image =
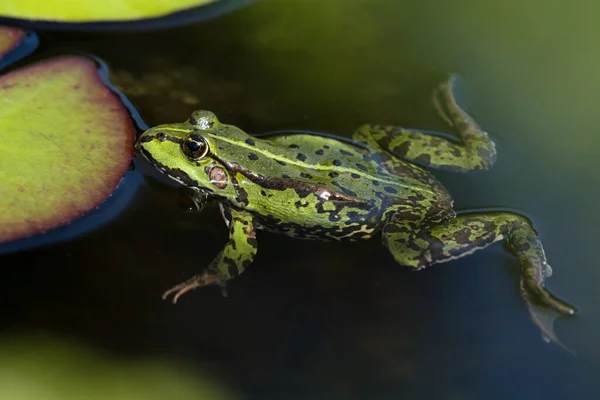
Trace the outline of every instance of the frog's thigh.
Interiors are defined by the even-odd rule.
[[[382,234],[383,243],[390,251],[398,263],[417,269],[421,269],[429,265],[452,260],[471,253],[503,239],[502,230],[495,219],[487,215],[473,215],[469,217],[461,216],[439,223],[416,222],[409,220],[402,220],[401,216],[392,219],[383,227]]]
[[[246,267],[251,264],[257,252],[257,244],[252,215],[246,211],[229,209],[222,205],[222,211],[224,218],[228,221],[229,231],[229,239],[225,247],[213,261],[210,265],[208,269],[211,273],[217,274],[224,280],[230,279],[242,273]]]
[[[565,313],[574,313],[573,308],[552,296],[543,286],[545,278],[551,276],[551,269],[547,263],[543,249],[535,231],[523,216],[507,212],[498,213],[467,213],[439,223],[417,225],[416,221],[402,220],[400,216],[392,217],[382,230],[383,243],[390,251],[398,263],[420,269],[432,264],[449,261],[470,254],[495,242],[505,239],[510,249],[518,258],[521,264],[522,286],[527,302],[529,294],[551,307]]]
[[[361,127],[354,133],[353,138],[358,141],[365,143],[379,151],[386,151],[394,155],[414,162],[423,166],[448,170],[460,171],[484,170],[491,167],[496,159],[496,153],[495,146],[488,136],[456,102],[452,90],[454,79],[450,77],[448,81],[439,86],[434,93],[434,103],[439,113],[455,130],[459,139],[460,143],[449,140],[443,137],[449,135],[441,133],[421,130],[406,129],[401,127],[381,125],[365,125]]]

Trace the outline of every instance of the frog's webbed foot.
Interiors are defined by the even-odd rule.
[[[520,287],[522,296],[526,301],[531,320],[540,330],[542,338],[545,342],[553,342],[575,356],[576,352],[567,347],[557,336],[554,330],[554,321],[561,316],[566,314],[571,315],[575,313],[575,308],[560,300],[556,299],[544,288],[541,288],[547,292],[547,296],[554,298],[554,306],[550,306],[546,303],[541,303],[540,299],[531,293],[525,286],[524,280],[521,280]]]
[[[415,269],[421,269],[429,265],[447,261],[468,255],[495,242],[506,239],[509,248],[519,259],[521,266],[521,294],[527,304],[532,320],[541,331],[543,338],[547,341],[551,341],[568,350],[558,339],[553,329],[553,322],[560,315],[573,315],[577,309],[552,295],[544,286],[545,280],[553,272],[547,263],[541,242],[527,219],[517,214],[505,212],[497,213],[476,213],[462,214],[442,222],[434,223],[423,222],[421,227],[415,227],[412,221],[405,221],[401,215],[393,215],[382,229],[382,236],[384,244],[400,264],[409,266]]]
[[[552,275],[552,270],[545,260],[545,257],[541,243],[536,238],[535,242],[539,253],[543,258],[539,259],[538,263],[531,262],[532,258],[527,258],[522,255],[520,256],[522,268],[522,276],[520,284],[520,291],[523,298],[526,302],[532,322],[540,329],[543,339],[547,342],[553,342],[574,355],[575,352],[562,343],[554,331],[554,321],[562,315],[573,315],[577,312],[576,308],[553,295],[549,290],[544,287],[544,282],[546,278]]]
[[[177,303],[178,299],[184,294],[197,288],[210,285],[216,284],[225,287],[225,283],[220,275],[208,272],[201,275],[197,275],[183,282],[164,292],[161,299],[166,300],[170,295],[174,294],[172,301],[173,304]]]

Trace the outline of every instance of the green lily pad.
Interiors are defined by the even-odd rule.
[[[123,358],[79,344],[47,336],[46,337],[13,335],[3,335],[0,347],[0,398],[8,400],[102,400],[106,399],[125,400],[157,400],[170,399],[185,400],[208,399],[236,399],[241,397],[218,381],[211,372],[192,365],[179,364],[165,359],[152,357]]]
[[[220,2],[224,0],[113,0],[109,1],[97,0],[76,1],[66,0],[41,1],[37,0],[3,0],[0,4],[0,15],[5,17],[22,19],[77,23],[84,22],[113,21],[128,21],[160,17],[191,8]]]
[[[133,154],[134,131],[129,115],[117,96],[102,81],[93,62],[83,57],[68,56],[52,59],[0,76],[0,100],[3,106],[0,110],[0,243],[25,237],[51,229],[67,223],[95,208],[111,194],[129,167]]]

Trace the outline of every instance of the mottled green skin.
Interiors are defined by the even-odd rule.
[[[175,302],[181,294],[200,286],[223,283],[239,274],[252,262],[257,250],[255,229],[267,230],[301,238],[324,240],[363,240],[381,232],[383,242],[398,263],[417,269],[463,256],[506,238],[512,252],[516,254],[522,265],[522,292],[529,305],[534,319],[546,337],[558,342],[551,328],[539,321],[536,301],[564,313],[574,313],[572,307],[554,298],[543,286],[544,280],[551,273],[535,231],[524,217],[511,213],[474,213],[455,215],[449,193],[424,167],[461,171],[485,170],[492,166],[496,158],[495,144],[456,103],[452,95],[452,78],[435,91],[434,102],[441,116],[455,129],[460,141],[454,142],[433,134],[391,126],[364,125],[355,132],[351,143],[324,136],[304,134],[286,134],[262,137],[250,136],[235,126],[221,124],[210,111],[196,111],[187,122],[157,126],[145,132],[137,143],[141,153],[157,168],[184,185],[219,202],[222,213],[230,228],[230,240],[204,274],[195,277],[166,292],[165,296],[175,292]],[[188,146],[205,143],[195,154]]]

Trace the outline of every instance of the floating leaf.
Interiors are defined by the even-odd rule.
[[[97,0],[76,1],[70,0],[55,0],[51,1],[29,0],[1,0],[0,5],[0,15],[5,17],[36,20],[70,22],[115,21],[136,20],[163,16],[192,7],[214,3],[223,0],[113,0],[109,1]]]
[[[83,57],[60,57],[23,68],[0,77],[0,242],[21,238],[65,224],[96,207],[111,194],[127,170],[133,155],[134,130],[129,115],[116,95],[104,85],[93,62]]]
[[[25,36],[25,32],[19,29],[5,26],[0,26],[0,58],[12,50],[23,40]]]

